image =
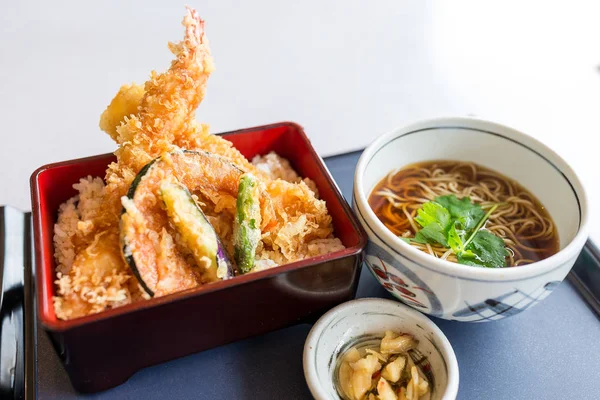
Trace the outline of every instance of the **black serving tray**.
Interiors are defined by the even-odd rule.
[[[0,334],[1,338],[0,355],[0,399],[34,399],[36,394],[35,340],[36,336],[34,292],[33,281],[33,253],[31,247],[31,215],[10,207],[0,207],[0,281],[2,289],[0,300]]]
[[[567,277],[571,283],[575,286],[580,294],[594,311],[599,318],[600,316],[600,251],[594,243],[588,240],[575,264]]]
[[[301,325],[286,329],[146,369],[121,386],[98,395],[99,399],[144,398],[228,398],[271,398],[278,393],[287,398],[311,398],[302,377],[301,349],[310,325]],[[50,398],[73,399],[80,397],[73,390],[47,338],[36,330],[33,269],[35,261],[31,247],[31,220],[29,212],[23,212],[11,207],[0,207],[0,278],[3,294],[0,300],[1,326],[0,369],[0,399],[21,399]],[[545,318],[557,318],[557,329],[544,338],[540,326],[544,320],[531,321],[537,317],[528,313],[490,324],[469,324],[433,319],[449,338],[456,352],[461,370],[461,379],[458,398],[501,398],[505,389],[516,398],[533,398],[528,393],[552,386],[553,380],[544,378],[541,371],[534,379],[519,369],[526,367],[528,358],[521,355],[512,363],[509,346],[514,345],[512,352],[528,350],[541,361],[549,347],[558,352],[552,343],[544,344],[553,337],[560,341],[572,334],[559,324],[569,310],[557,310],[558,304],[551,299],[566,295],[571,303],[578,301],[570,288],[564,287],[562,293],[556,293],[536,307]],[[593,311],[600,317],[600,252],[595,244],[588,241],[567,278]],[[325,159],[329,168],[347,199],[351,194],[354,168],[360,152]],[[364,268],[357,297],[386,297],[387,293],[377,284]],[[510,384],[511,378],[506,371],[514,371],[514,380],[522,375],[531,388]],[[478,365],[493,357],[498,371],[486,376],[485,365]],[[592,386],[598,386],[586,378],[586,362],[582,361],[577,376]],[[210,379],[211,372],[206,368],[229,373],[221,379]],[[592,398],[598,391],[585,392],[578,398]],[[504,354],[510,364],[508,370],[500,366]],[[190,381],[187,374],[197,369],[196,381]],[[249,382],[240,382],[241,377],[253,382],[249,387],[243,387]],[[476,340],[484,340],[485,347],[478,346]],[[266,363],[260,368],[256,361],[261,359]],[[502,341],[506,335],[512,335],[508,342]],[[555,376],[549,368],[545,375]],[[549,396],[536,398],[559,398]]]

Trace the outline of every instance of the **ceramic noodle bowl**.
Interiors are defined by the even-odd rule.
[[[440,318],[470,322],[494,321],[520,313],[539,303],[551,293],[569,272],[586,241],[588,233],[588,216],[586,195],[581,182],[567,163],[542,143],[518,131],[499,124],[472,118],[441,118],[416,123],[381,136],[364,151],[358,163],[354,179],[353,207],[369,238],[365,259],[369,269],[380,284],[400,301],[420,311]],[[397,238],[377,217],[368,204],[368,197],[374,187],[390,172],[411,164],[431,160],[451,160],[472,162],[494,170],[518,182],[539,199],[555,222],[560,243],[559,251],[550,257],[524,266],[504,268],[483,268],[459,264],[432,257]]]

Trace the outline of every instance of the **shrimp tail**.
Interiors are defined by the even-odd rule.
[[[214,65],[204,28],[204,22],[193,9],[188,8],[187,13],[183,20],[185,31],[184,39],[178,43],[169,43],[169,48],[175,56],[169,69],[163,73],[152,72],[150,80],[145,83],[145,93],[139,106],[138,113],[124,120],[118,128],[117,142],[122,145],[135,141],[136,147],[145,149],[156,155],[168,150],[169,144],[178,138],[194,118],[195,111],[204,97],[209,76],[214,69]]]

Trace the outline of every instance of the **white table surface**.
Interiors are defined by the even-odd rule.
[[[210,123],[214,133],[289,119],[303,125],[321,155],[330,155],[364,147],[382,133],[421,118],[446,115],[475,115],[505,123],[539,138],[569,161],[587,186],[592,207],[600,194],[597,144],[600,125],[600,64],[598,8],[592,1],[499,1],[320,1],[289,2],[257,0],[251,2],[187,0],[207,20],[207,29],[217,68],[210,80],[207,96],[198,111],[198,119]],[[123,82],[145,82],[151,69],[163,70],[171,60],[166,44],[182,37],[183,2],[106,0],[100,2],[54,1],[5,1],[0,3],[0,162],[1,178],[0,203],[30,209],[28,178],[35,168],[46,163],[112,151],[115,144],[98,129],[98,117]],[[592,238],[600,240],[600,219],[592,214]]]

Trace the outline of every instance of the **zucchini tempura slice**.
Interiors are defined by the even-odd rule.
[[[182,240],[194,259],[205,281],[210,282],[226,279],[232,276],[232,266],[214,229],[191,195],[187,188],[179,184],[166,181],[160,185],[160,196],[165,205],[169,218],[174,225]]]

